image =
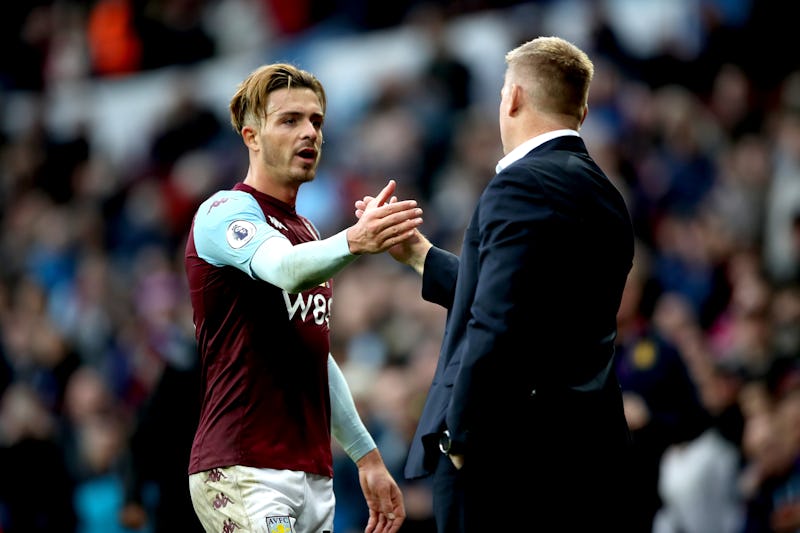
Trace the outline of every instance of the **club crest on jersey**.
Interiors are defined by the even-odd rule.
[[[269,215],[268,217],[267,215],[267,221],[274,227],[279,230],[281,230],[286,231],[287,229],[285,225],[273,216]]]
[[[267,516],[266,519],[268,530],[269,533],[292,533],[293,531],[290,519],[288,516]]]
[[[253,239],[256,233],[256,228],[254,224],[248,221],[242,220],[238,220],[231,222],[226,231],[226,239],[229,245],[234,249],[238,249],[244,246]]]

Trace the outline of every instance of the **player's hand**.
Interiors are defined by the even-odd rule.
[[[432,245],[422,234],[416,227],[409,237],[394,245],[388,248],[388,251],[393,258],[399,262],[412,266],[418,273],[422,274],[425,258]],[[354,205],[355,209],[355,215],[357,219],[362,218],[367,210],[371,206],[382,205],[380,198],[369,196],[365,196],[363,199],[355,201]],[[398,201],[396,196],[391,196],[387,202],[391,204]]]
[[[415,200],[398,201],[393,195],[396,185],[395,180],[390,180],[376,197],[370,197],[357,217],[357,222],[347,230],[347,238],[350,252],[354,254],[380,253],[414,236],[416,228],[422,223],[422,211]]]
[[[397,484],[388,471],[377,449],[370,452],[358,461],[359,479],[369,510],[369,519],[364,533],[394,533],[399,530],[406,517],[405,507],[402,494]]]

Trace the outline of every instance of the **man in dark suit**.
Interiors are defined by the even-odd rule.
[[[445,334],[435,375],[410,450],[405,471],[408,478],[433,475],[434,511],[439,533],[486,531],[626,531],[626,467],[630,438],[613,364],[616,315],[634,252],[633,228],[622,196],[590,156],[578,132],[588,112],[587,97],[594,65],[585,53],[564,39],[543,36],[509,51],[499,110],[499,122],[504,155],[482,195],[466,230],[460,257],[432,245],[421,233],[389,250],[395,259],[413,267],[422,275],[422,298],[448,308]],[[357,216],[366,203],[356,202]]]

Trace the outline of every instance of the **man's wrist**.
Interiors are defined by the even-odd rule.
[[[419,275],[423,275],[426,260],[428,253],[433,245],[426,239],[420,235],[421,243],[417,245],[415,250],[407,264],[413,268]]]

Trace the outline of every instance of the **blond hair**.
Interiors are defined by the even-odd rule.
[[[241,134],[242,128],[246,125],[260,126],[262,120],[266,117],[269,95],[276,90],[283,89],[303,88],[310,89],[318,96],[324,114],[326,107],[326,96],[324,88],[320,81],[311,73],[286,63],[276,63],[262,66],[255,70],[238,85],[237,89],[230,102],[230,121],[233,128],[237,133]]]
[[[552,36],[535,38],[506,53],[507,72],[518,83],[523,86],[540,110],[549,113],[568,115],[581,120],[588,101],[589,87],[594,74],[594,66],[587,54],[573,44],[561,38]]]

